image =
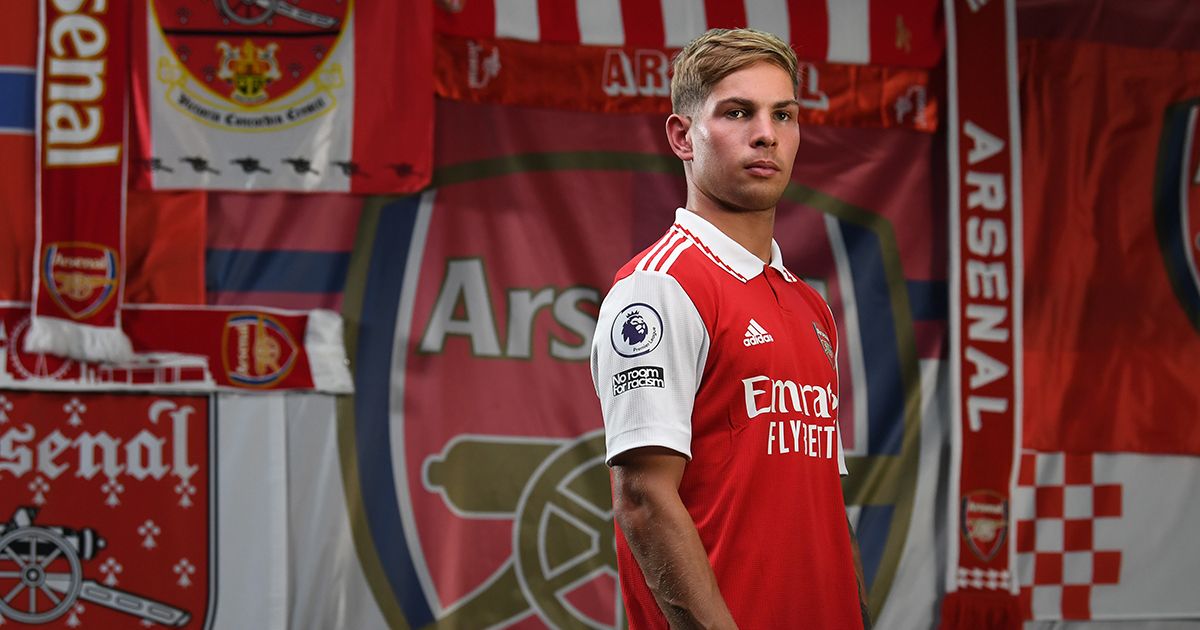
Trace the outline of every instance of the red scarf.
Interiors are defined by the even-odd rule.
[[[34,312],[26,349],[92,360],[124,360],[132,355],[131,343],[120,327],[125,262],[124,239],[126,172],[129,2],[83,2],[72,12],[64,12],[61,1],[41,0],[39,40],[39,79],[36,136],[36,257],[34,263]]]
[[[942,628],[1019,628],[1021,624],[1010,506],[1020,440],[1021,330],[1020,124],[1018,120],[1015,0],[946,0],[948,124],[950,204],[951,271],[952,463],[949,566],[947,592],[942,611]]]

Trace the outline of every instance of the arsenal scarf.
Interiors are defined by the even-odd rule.
[[[342,319],[329,310],[287,311],[278,309],[218,307],[204,308],[127,304],[122,322],[136,352],[129,360],[98,363],[24,350],[31,328],[29,304],[20,302],[0,302],[0,387],[43,390],[135,390],[240,391],[301,390],[348,394],[354,390],[343,345]]]
[[[125,209],[128,51],[128,2],[42,0],[39,32],[36,143],[36,239],[33,294],[34,312],[26,347],[30,351],[51,353],[89,360],[121,360],[132,355],[130,341],[122,331],[120,319],[125,261],[123,225]]]
[[[951,256],[950,293],[952,448],[949,518],[950,545],[947,592],[942,611],[942,628],[1020,628],[1010,501],[1017,471],[1016,458],[1020,444],[1021,326],[1020,127],[1018,117],[1016,73],[1015,0],[945,0],[948,51],[947,78]]]

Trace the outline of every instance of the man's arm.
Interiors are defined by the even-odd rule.
[[[860,547],[853,527],[847,516],[847,521],[849,532],[854,566],[856,577],[860,611],[864,629],[869,630],[873,627],[870,617],[868,601],[868,597],[866,592],[864,574],[861,561]]]
[[[614,510],[616,520],[627,541],[652,593],[672,628],[737,628],[722,596],[694,523],[679,497],[678,488],[687,461],[679,453],[662,447],[642,447],[623,453],[612,460]]]

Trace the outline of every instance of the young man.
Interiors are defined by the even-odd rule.
[[[800,140],[794,52],[778,38],[755,30],[712,30],[690,43],[676,58],[671,86],[673,111],[665,126],[671,148],[684,163],[688,201],[664,236],[620,270],[602,306],[593,345],[592,370],[605,421],[608,463],[611,467],[620,581],[631,628],[854,628],[869,625],[840,483],[845,467],[838,430],[837,336],[831,312],[819,294],[786,269],[772,236],[776,205],[787,185]]]

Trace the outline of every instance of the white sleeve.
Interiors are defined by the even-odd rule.
[[[636,271],[631,275],[617,282],[602,303],[592,346],[591,364],[593,380],[603,413],[606,437],[607,463],[623,451],[645,446],[663,446],[691,458],[691,418],[695,395],[701,379],[709,348],[709,336],[695,305],[675,278],[659,272]]]
[[[838,445],[837,451],[839,471],[840,476],[844,477],[848,475],[848,469],[846,464],[842,441],[840,435],[840,419],[837,423],[837,430],[836,430]]]

